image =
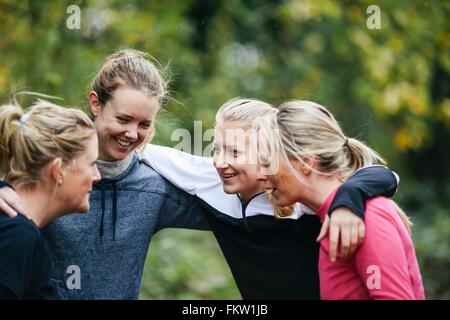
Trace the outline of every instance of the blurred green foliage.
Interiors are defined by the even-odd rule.
[[[28,90],[64,97],[64,104],[85,108],[85,96],[95,72],[107,55],[120,48],[131,47],[148,52],[169,68],[172,81],[171,96],[160,113],[156,143],[174,146],[179,141],[170,141],[173,129],[182,127],[193,131],[193,120],[203,120],[203,131],[213,126],[215,112],[222,103],[235,96],[257,97],[275,104],[287,99],[299,98],[316,101],[330,108],[350,135],[365,140],[382,154],[402,177],[401,187],[395,198],[415,220],[414,236],[428,298],[448,299],[450,295],[449,267],[450,205],[450,166],[447,161],[450,154],[450,25],[450,2],[442,0],[376,1],[381,10],[381,29],[369,30],[366,25],[368,7],[373,1],[290,0],[140,1],[31,1],[0,0],[0,95],[5,102],[12,92]],[[152,244],[143,282],[142,298],[168,298],[217,299],[240,298],[228,268],[211,234],[168,230],[157,236]],[[81,30],[70,30],[66,27],[67,7],[73,3],[81,8]]]

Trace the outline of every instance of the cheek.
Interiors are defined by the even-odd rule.
[[[90,188],[91,182],[91,176],[89,173],[91,172],[90,168],[84,168],[86,169],[78,168],[79,169],[73,171],[70,178],[72,181],[72,193],[74,189],[80,193],[82,193],[86,192],[86,190]]]
[[[139,128],[138,131],[138,141],[141,142],[145,140],[149,135],[152,129],[151,128],[147,129]]]
[[[244,179],[246,183],[252,183],[256,181],[257,177],[257,166],[243,165],[242,166],[238,166],[234,168],[238,171],[239,171],[240,175],[242,178],[243,181]]]
[[[99,121],[98,124],[96,120],[96,127],[99,138],[100,139],[104,140],[116,135],[124,131],[124,130],[121,125],[115,122],[112,122],[108,123],[104,121]]]
[[[283,182],[282,180],[283,190],[287,197],[291,200],[296,200],[296,199],[298,195],[299,194],[303,193],[301,186],[298,182],[295,177],[290,176],[288,177],[284,177]]]
[[[278,189],[282,189],[284,192],[288,192],[290,190],[288,182],[288,177],[287,177],[282,174],[276,174],[273,179],[275,184],[276,184]]]

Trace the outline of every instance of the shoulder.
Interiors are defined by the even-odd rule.
[[[398,214],[391,200],[383,196],[379,196],[368,200],[366,204],[365,219],[366,223],[369,221],[381,221],[385,220],[393,222],[397,220],[396,218]]]
[[[178,188],[152,168],[148,163],[140,159],[133,164],[133,168],[118,182],[118,188],[125,191],[132,191],[142,193],[151,193],[156,194],[174,199],[187,196],[187,193]]]
[[[31,251],[35,248],[35,244],[42,239],[40,231],[34,223],[24,216],[20,214],[14,218],[10,218],[0,211],[0,247],[2,251],[6,250],[10,251],[20,249]]]
[[[366,236],[363,244],[367,242],[376,242],[380,243],[383,241],[389,242],[394,246],[394,241],[400,241],[401,236],[407,233],[406,229],[397,210],[392,201],[384,197],[380,196],[369,200],[367,202],[365,213],[365,222]]]
[[[142,159],[137,159],[130,168],[125,175],[118,180],[118,185],[128,189],[130,188],[135,190],[144,191],[142,192],[149,191],[160,190],[164,189],[168,182],[146,162],[141,160]]]
[[[3,233],[12,230],[15,232],[20,232],[28,235],[32,237],[39,237],[39,230],[35,224],[25,216],[21,214],[14,218],[11,218],[4,213],[4,212],[0,210],[0,231]]]

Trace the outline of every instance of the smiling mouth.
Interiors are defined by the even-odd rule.
[[[128,142],[120,139],[119,138],[115,138],[115,139],[118,143],[120,145],[123,147],[127,148],[133,144],[132,142]]]
[[[236,174],[224,174],[223,172],[222,177],[222,178],[227,179],[233,178],[234,177],[238,175]]]
[[[271,188],[266,187],[265,190],[266,193],[270,195],[272,195],[274,191],[278,190],[276,189],[278,188],[270,187]]]

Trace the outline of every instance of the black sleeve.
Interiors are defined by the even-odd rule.
[[[0,181],[0,188],[6,187],[10,187],[10,188],[14,189],[10,184],[5,181],[1,180]]]
[[[54,283],[51,282],[50,275],[51,261],[50,254],[44,241],[41,236],[35,249],[33,268],[33,274],[31,282],[31,288],[29,295],[25,298],[35,300],[58,300],[62,299]]]
[[[355,214],[364,219],[364,215],[366,200],[378,196],[392,197],[396,192],[398,185],[397,175],[393,171],[383,166],[377,165],[363,168],[359,170],[346,181],[339,189],[328,211],[329,216],[337,207],[346,207],[353,211]]]

